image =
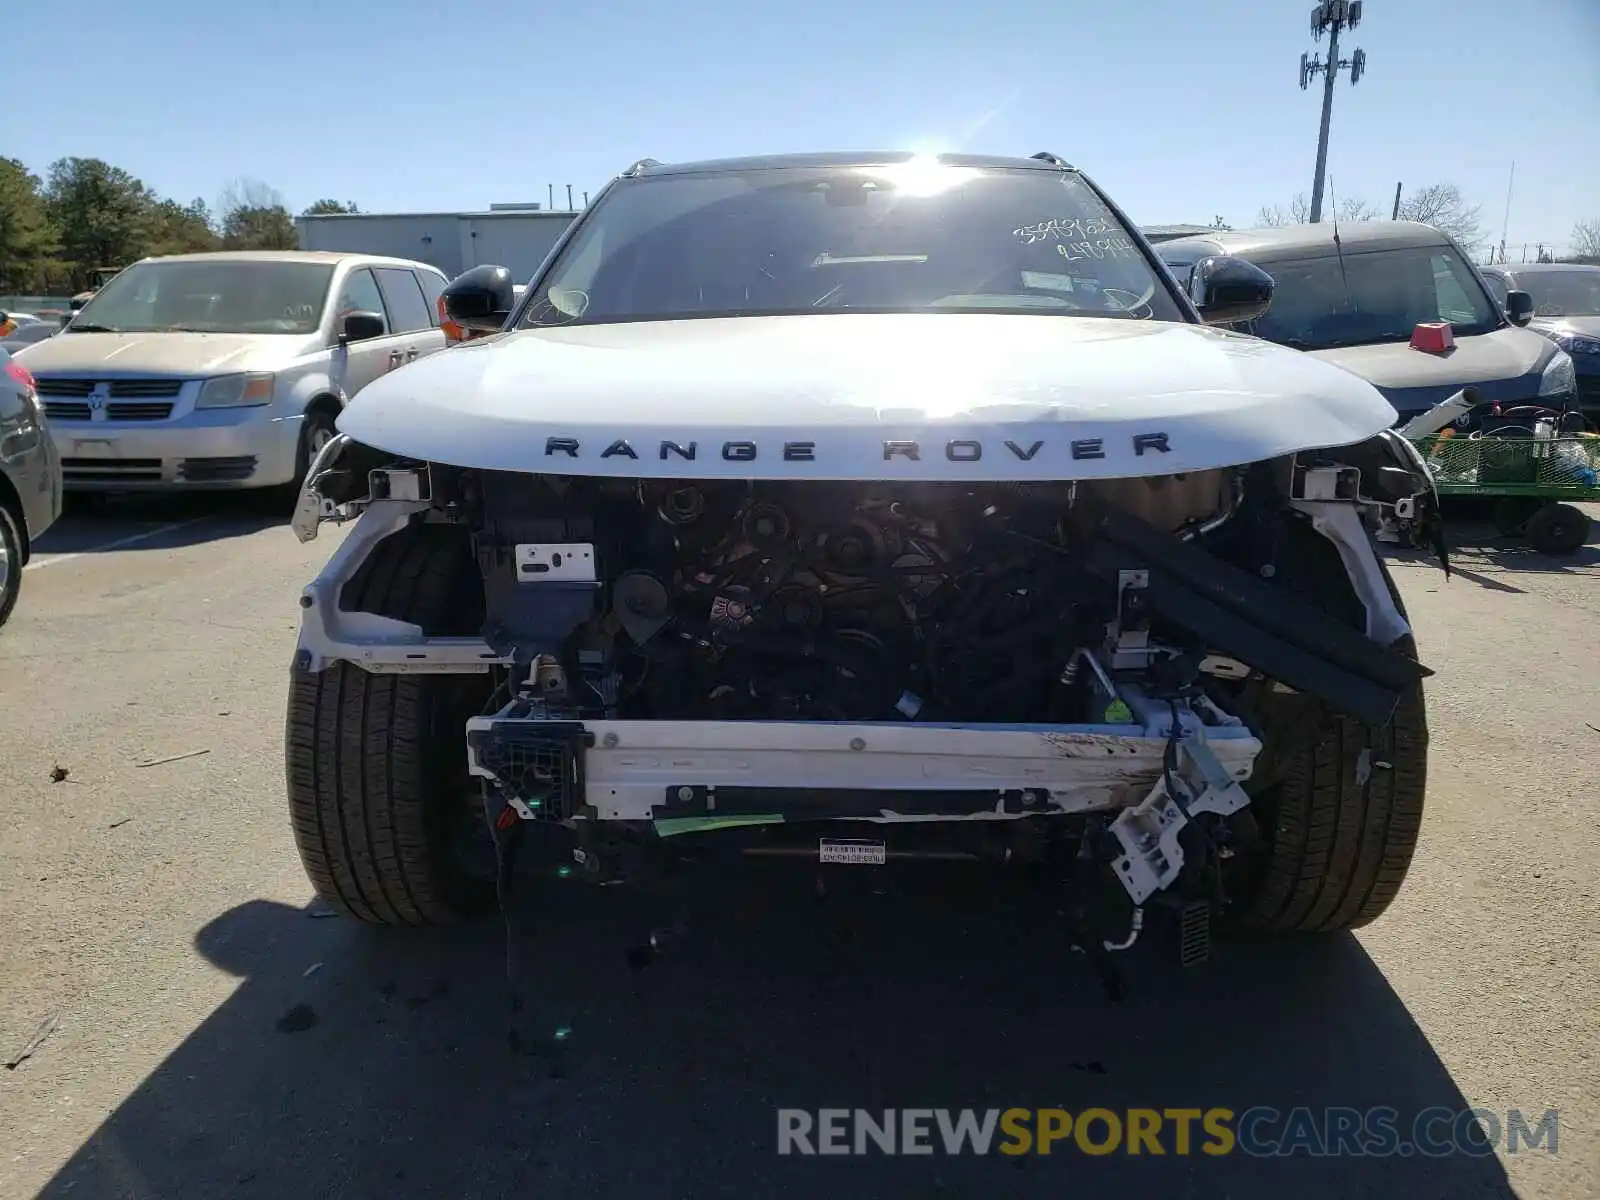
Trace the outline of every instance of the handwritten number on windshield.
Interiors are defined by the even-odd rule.
[[[1012,232],[1025,246],[1052,239],[1063,243],[1071,238],[1092,239],[1116,234],[1118,229],[1115,223],[1108,217],[1062,217],[1048,219],[1039,223],[1018,228]]]
[[[1135,257],[1136,253],[1130,239],[1120,236],[1091,241],[1087,240],[1073,243],[1057,243],[1056,252],[1067,261],[1079,261],[1091,258],[1095,259]]]

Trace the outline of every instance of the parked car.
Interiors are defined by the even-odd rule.
[[[1576,376],[1578,403],[1594,429],[1600,430],[1600,266],[1576,264],[1549,263],[1543,264],[1497,265],[1483,268],[1484,277],[1503,306],[1512,291],[1526,292],[1532,299],[1535,311],[1529,327],[1550,338],[1573,358]]]
[[[501,332],[378,381],[355,398],[303,490],[294,529],[309,540],[323,519],[356,518],[333,558],[305,590],[286,721],[288,796],[301,861],[320,896],[357,919],[408,926],[441,921],[489,900],[518,842],[542,842],[583,879],[615,882],[679,852],[785,855],[859,871],[900,858],[1044,865],[1073,941],[1099,963],[1134,939],[1147,904],[1179,913],[1200,947],[1213,910],[1258,928],[1330,932],[1375,920],[1399,891],[1421,826],[1428,735],[1412,631],[1363,521],[1380,519],[1405,544],[1435,545],[1438,515],[1428,466],[1391,428],[1395,409],[1363,379],[1316,358],[1213,327],[1270,312],[1272,279],[1238,257],[1206,256],[1187,294],[1093,181],[1052,154],[1028,158],[827,154],[630,168],[566,230],[519,303],[505,268],[477,267],[445,289],[446,311],[465,328]],[[552,898],[535,909],[554,922],[575,903]]]
[[[337,417],[347,401],[374,379],[445,347],[432,302],[447,280],[432,266],[401,259],[323,252],[277,251],[215,253],[144,259],[115,275],[56,336],[19,352],[37,382],[62,457],[67,491],[297,487],[312,457],[333,436]]]
[[[94,286],[76,294],[69,298],[69,312],[77,312],[92,299],[102,287],[118,274],[124,268],[118,267],[99,267],[92,272]]]
[[[59,325],[52,322],[36,319],[19,323],[9,332],[0,337],[0,349],[14,353],[37,342],[45,340],[59,332]],[[12,317],[16,314],[6,314]]]
[[[1527,328],[1534,304],[1524,292],[1511,292],[1505,305],[1496,302],[1466,254],[1449,236],[1430,226],[1407,222],[1373,221],[1334,225],[1322,223],[1213,234],[1164,242],[1156,249],[1180,279],[1187,279],[1197,261],[1216,253],[1240,256],[1270,273],[1276,285],[1270,310],[1238,328],[1346,368],[1377,386],[1405,422],[1470,384],[1476,386],[1482,404],[1458,419],[1461,426],[1470,426],[1496,407],[1536,406],[1559,410],[1576,405],[1573,359],[1547,339]],[[1416,349],[1410,344],[1418,324],[1449,322],[1455,347],[1445,354]]]
[[[4,625],[18,601],[23,569],[30,557],[34,543],[59,517],[62,504],[62,481],[60,463],[29,371],[0,347],[0,625]]]

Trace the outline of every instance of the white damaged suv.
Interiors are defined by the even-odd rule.
[[[1379,916],[1401,887],[1420,828],[1428,736],[1414,639],[1374,538],[1442,550],[1432,480],[1378,390],[1335,365],[1210,325],[1260,315],[1273,281],[1240,259],[1208,258],[1185,293],[1126,218],[1083,173],[1058,159],[826,154],[629,168],[572,225],[519,301],[503,268],[477,268],[445,290],[450,319],[493,335],[403,368],[363,389],[311,469],[295,521],[302,540],[327,521],[355,523],[305,592],[287,719],[287,786],[298,849],[319,895],[342,911],[373,923],[433,924],[489,901],[519,838],[556,843],[576,874],[609,881],[680,848],[794,856],[861,869],[905,857],[1069,864],[1072,886],[1114,901],[1102,928],[1079,930],[1092,952],[1129,944],[1150,904],[1273,930],[1346,930]]]

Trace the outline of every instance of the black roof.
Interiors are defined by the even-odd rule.
[[[1072,168],[1039,158],[956,154],[922,155],[907,151],[863,151],[859,152],[824,152],[740,157],[665,164],[648,159],[636,164],[626,173],[635,176],[654,176],[796,168],[818,168],[892,165],[926,157],[948,166],[1056,171]]]
[[[1335,224],[1328,222],[1229,231],[1217,230],[1198,236],[1161,241],[1157,252],[1165,256],[1196,248],[1202,253],[1219,253],[1237,255],[1262,264],[1290,259],[1314,258],[1343,252],[1448,245],[1447,235],[1432,226],[1404,221],[1341,222],[1337,227],[1339,243],[1335,244]]]

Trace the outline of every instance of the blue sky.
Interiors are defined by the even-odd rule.
[[[549,183],[593,192],[630,161],[791,150],[926,147],[1023,154],[1049,148],[1088,171],[1140,222],[1252,221],[1259,207],[1310,190],[1320,95],[1296,81],[1312,0],[990,0],[962,3],[826,0],[768,5],[730,0],[477,5],[401,0],[380,4],[82,0],[21,8],[6,20],[7,125],[3,151],[37,170],[64,155],[97,156],[127,168],[163,194],[214,201],[229,180],[246,175],[276,187],[296,210],[321,195],[354,200],[366,211],[480,208],[493,201],[545,200]],[[1600,215],[1600,0],[1369,0],[1352,43],[1368,53],[1367,77],[1338,86],[1329,166],[1335,193],[1388,205],[1395,186],[1453,180],[1482,208],[1485,231],[1499,240],[1512,161],[1517,163],[1507,242],[1566,244],[1574,221]]]

